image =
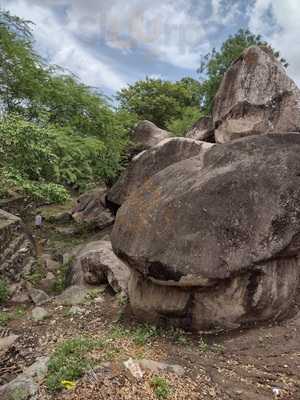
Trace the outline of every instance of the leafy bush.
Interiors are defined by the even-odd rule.
[[[151,381],[151,386],[153,387],[154,391],[155,394],[158,399],[167,399],[171,393],[171,392],[169,384],[165,378],[157,376],[155,376]]]
[[[192,78],[185,78],[177,82],[173,82],[165,80],[145,78],[145,80],[141,80],[128,87],[121,90],[117,95],[117,99],[120,105],[120,109],[135,115],[140,119],[150,120],[164,130],[172,119],[181,119],[182,115],[187,107],[200,107],[200,83]]]
[[[87,369],[92,367],[93,365],[92,361],[88,359],[87,353],[92,350],[98,347],[103,348],[103,343],[99,341],[85,338],[77,338],[68,340],[60,344],[50,358],[48,365],[48,374],[46,380],[46,385],[49,391],[53,391],[62,390],[64,386],[62,381],[73,381],[78,379],[85,373]]]
[[[5,303],[8,299],[9,295],[9,292],[7,284],[3,279],[0,279],[0,304],[1,304]]]
[[[116,179],[123,166],[125,153],[128,143],[128,132],[137,118],[125,111],[117,112],[111,107],[107,98],[97,91],[86,86],[70,73],[66,73],[59,67],[47,66],[34,50],[30,23],[0,10],[0,63],[1,67],[0,82],[0,179],[1,187],[0,195],[4,196],[14,191],[23,193],[35,199],[42,199],[51,202],[62,202],[69,196],[63,186],[84,189],[87,185]]]
[[[167,129],[176,136],[185,136],[186,132],[200,119],[202,114],[201,115],[200,108],[198,107],[187,107],[183,112],[182,116],[179,118],[172,119],[167,125]]]

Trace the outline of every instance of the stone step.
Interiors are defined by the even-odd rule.
[[[10,260],[9,259],[18,251],[18,249],[22,248],[26,239],[26,236],[23,234],[19,234],[17,237],[13,238],[13,240],[9,243],[7,247],[4,251],[2,255],[0,257],[0,265],[5,262]]]
[[[1,265],[0,269],[3,274],[13,281],[19,281],[21,277],[24,273],[24,268],[32,257],[32,246],[30,240],[25,240],[20,248],[14,253],[10,259],[6,260],[4,264]]]

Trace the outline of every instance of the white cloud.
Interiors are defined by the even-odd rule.
[[[117,90],[126,84],[126,80],[112,68],[110,60],[106,60],[96,55],[90,50],[85,48],[76,38],[69,28],[69,27],[59,23],[57,19],[49,8],[42,7],[33,2],[28,8],[28,0],[15,0],[9,3],[9,10],[14,14],[34,22],[34,35],[37,47],[40,52],[49,59],[50,63],[59,65],[71,71],[88,85],[101,88],[105,87],[112,90]],[[54,2],[60,4],[60,0]]]
[[[262,33],[273,46],[280,51],[282,55],[286,58],[290,65],[289,69],[289,73],[300,85],[300,58],[299,54],[300,42],[300,5],[299,0],[256,0],[254,7],[251,11],[249,26],[251,30],[258,33]]]

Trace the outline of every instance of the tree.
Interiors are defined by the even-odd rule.
[[[174,82],[158,79],[145,78],[145,80],[141,80],[128,87],[121,90],[117,95],[117,99],[119,102],[120,109],[136,115],[141,120],[149,120],[157,125],[162,129],[166,129],[169,122],[175,118],[180,118],[187,107],[200,107],[200,86],[199,82],[191,78],[185,78],[179,81]]]
[[[215,94],[216,94],[224,75],[234,60],[241,56],[244,50],[249,47],[255,45],[262,46],[266,46],[270,48],[276,58],[287,68],[288,64],[285,59],[281,58],[279,52],[274,50],[267,42],[262,39],[261,35],[252,34],[249,30],[244,30],[240,29],[234,36],[230,36],[222,45],[220,50],[213,49],[211,53],[207,54],[203,59],[200,67],[197,71],[202,79],[201,90],[202,109],[205,114],[211,114],[213,105],[213,101]]]
[[[35,197],[62,200],[67,197],[63,185],[82,188],[87,185],[101,180],[110,182],[116,178],[123,166],[124,155],[129,141],[128,132],[136,121],[135,117],[130,115],[126,111],[118,112],[112,108],[108,99],[95,89],[85,86],[75,75],[67,74],[59,67],[47,65],[34,50],[30,23],[0,10],[0,157],[0,178],[1,186],[0,195],[7,195],[7,190],[14,188]]]

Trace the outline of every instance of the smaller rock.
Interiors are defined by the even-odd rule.
[[[142,371],[148,370],[158,374],[163,371],[173,373],[179,376],[184,376],[185,372],[184,368],[179,365],[173,365],[161,362],[150,360],[145,359],[139,360],[130,359],[124,362],[123,363],[124,367],[129,371],[134,378],[139,379],[143,378],[144,372]]]
[[[60,263],[54,260],[53,259],[51,255],[47,254],[43,254],[41,257],[41,259],[46,270],[52,272],[56,272],[60,267]]]
[[[88,288],[82,286],[78,286],[74,285],[66,289],[63,293],[56,297],[55,302],[60,305],[70,306],[77,305],[84,303],[86,300],[89,292]]]
[[[39,286],[43,291],[50,294],[53,292],[53,288],[55,285],[57,281],[57,279],[55,275],[52,272],[48,272],[45,278],[40,281]]]
[[[19,336],[17,335],[9,335],[9,336],[2,338],[0,338],[0,352],[5,352],[9,350],[15,343],[18,340]]]
[[[126,264],[121,261],[114,253],[111,246],[111,243],[107,241],[95,241],[82,246],[74,257],[70,270],[70,283],[74,285],[82,285],[86,284],[90,285],[97,286],[107,283],[111,286],[115,293],[122,292],[127,293],[128,282],[129,278],[129,269]]]
[[[23,375],[29,378],[33,378],[37,381],[41,381],[46,375],[48,370],[48,367],[49,357],[39,357],[34,364],[24,370]]]
[[[161,362],[154,361],[152,360],[143,359],[138,361],[141,368],[145,370],[149,370],[155,373],[159,373],[160,371],[164,371],[173,373],[179,376],[184,376],[185,372],[184,368],[179,365],[174,364],[174,365]]]
[[[33,287],[29,287],[28,289],[29,295],[32,300],[34,304],[39,306],[44,304],[48,302],[50,299],[50,298],[43,290],[37,289]]]
[[[49,315],[48,311],[41,307],[35,307],[32,311],[32,316],[33,320],[37,322],[46,319]]]
[[[200,141],[203,141],[214,142],[214,132],[213,119],[210,117],[203,117],[193,125],[191,129],[186,132],[185,137],[188,138]]]
[[[72,315],[80,315],[85,313],[85,309],[81,308],[78,306],[72,306],[69,311],[69,314]]]
[[[124,362],[123,363],[125,368],[130,372],[133,377],[139,380],[143,378],[144,373],[143,372],[138,361],[130,358],[130,359]]]
[[[153,123],[146,120],[139,123],[136,127],[133,134],[133,141],[138,149],[140,151],[149,149],[155,146],[163,140],[172,137],[171,133],[168,132],[159,128]]]
[[[109,210],[106,209],[106,202],[105,198],[106,194],[106,189],[102,188],[99,188],[83,194],[77,199],[77,203],[72,212],[72,217],[75,222],[79,224],[83,224],[89,228],[96,228],[102,230],[110,226],[114,223],[114,217]]]
[[[38,385],[32,379],[25,376],[21,375],[9,383],[4,385],[0,389],[0,396],[1,400],[37,400]]]

